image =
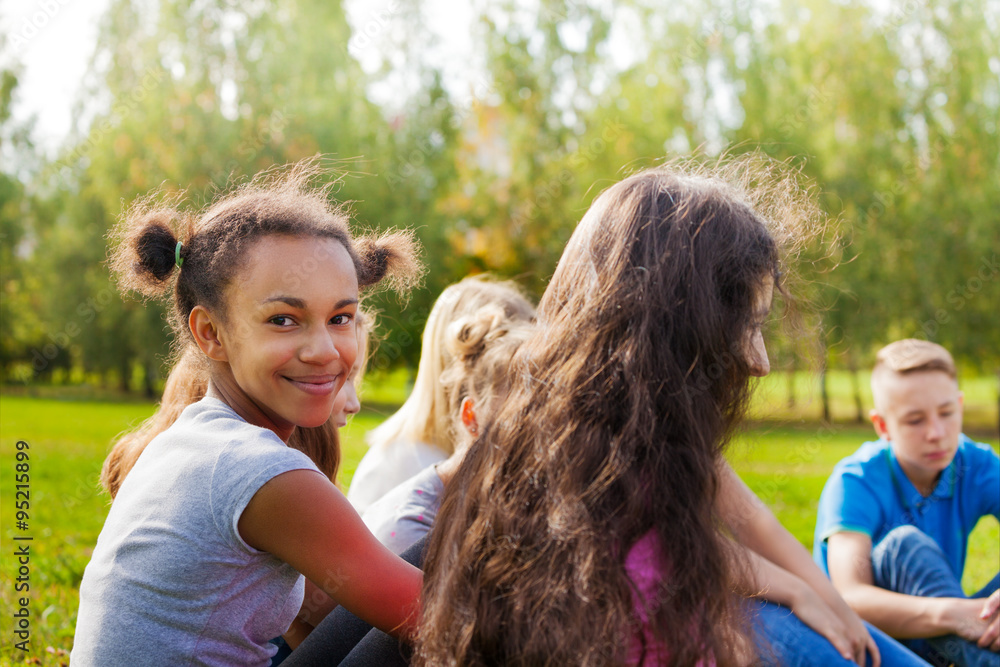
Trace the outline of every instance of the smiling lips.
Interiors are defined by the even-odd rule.
[[[304,392],[313,395],[320,396],[332,394],[336,387],[336,382],[339,377],[338,375],[318,375],[314,376],[303,376],[294,378],[285,376],[282,376],[293,385]]]

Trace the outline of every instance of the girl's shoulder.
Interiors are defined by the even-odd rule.
[[[303,467],[315,467],[309,458],[299,450],[289,447],[273,431],[248,423],[224,402],[216,398],[206,397],[186,407],[173,425],[155,438],[140,458],[146,458],[149,463],[156,459],[165,458],[177,463],[183,462],[189,465],[208,465],[214,468],[236,468],[274,461],[291,461],[299,463]]]
[[[202,441],[211,440],[228,441],[257,442],[272,446],[286,447],[285,443],[271,430],[251,424],[241,417],[228,405],[220,399],[207,396],[186,407],[172,427],[164,433],[174,430],[174,436],[193,436]]]

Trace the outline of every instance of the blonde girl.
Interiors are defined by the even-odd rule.
[[[368,435],[369,449],[358,466],[348,492],[348,498],[360,513],[394,487],[421,471],[446,459],[454,453],[452,424],[447,397],[440,381],[441,375],[452,362],[452,356],[446,345],[448,327],[456,320],[492,303],[510,304],[510,294],[519,292],[515,285],[481,276],[467,278],[442,290],[429,315],[421,339],[421,356],[413,389],[402,407]],[[523,315],[534,312],[530,304],[522,299],[516,311]]]
[[[433,526],[444,489],[463,460],[467,448],[502,399],[507,389],[507,376],[512,356],[534,331],[532,307],[520,293],[512,289],[504,300],[484,307],[474,314],[460,318],[447,327],[447,347],[453,361],[441,376],[441,386],[448,401],[455,451],[447,460],[427,468],[396,487],[367,509],[362,518],[378,539],[396,553],[400,553],[427,534]]]

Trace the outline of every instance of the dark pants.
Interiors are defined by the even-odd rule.
[[[952,571],[944,554],[934,540],[912,525],[904,525],[891,530],[873,549],[872,556],[874,583],[881,588],[912,596],[965,598],[961,583]],[[955,635],[944,635],[922,640],[903,640],[903,644],[934,665],[953,665],[957,667],[1000,667],[1000,655]],[[986,598],[1000,587],[1000,573],[993,580],[970,598]]]
[[[410,647],[361,620],[339,605],[320,623],[288,658],[282,662],[282,667],[300,667],[322,665],[341,665],[357,667],[389,667],[409,664]],[[427,538],[423,538],[400,555],[403,559],[418,567],[422,567]]]

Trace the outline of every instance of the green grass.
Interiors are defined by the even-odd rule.
[[[0,494],[3,500],[0,512],[0,582],[0,600],[5,611],[0,663],[5,664],[15,658],[8,612],[14,613],[16,597],[12,578],[16,572],[14,535],[30,535],[30,613],[32,634],[29,655],[40,658],[43,664],[68,663],[65,653],[71,647],[78,603],[77,589],[107,512],[107,498],[100,493],[97,482],[101,465],[111,439],[117,433],[135,425],[152,412],[152,405],[57,401],[3,396],[0,402]],[[20,439],[29,444],[30,506],[27,532],[15,529],[14,504],[15,444]]]
[[[757,418],[818,421],[822,419],[822,407],[819,376],[815,373],[797,372],[791,384],[787,373],[775,372],[759,380],[751,415]],[[964,397],[964,423],[966,432],[979,438],[998,437],[998,397],[1000,382],[996,376],[959,378]],[[854,379],[849,372],[830,371],[828,378],[831,416],[834,422],[851,422],[856,418],[857,410],[854,398]],[[857,373],[857,385],[862,403],[862,416],[867,422],[867,414],[872,405],[869,371]],[[794,405],[789,405],[790,394],[794,396]]]
[[[37,397],[4,395],[0,397],[0,602],[5,610],[0,649],[0,665],[22,664],[25,656],[13,648],[9,614],[16,608],[14,545],[15,535],[31,535],[31,594],[29,607],[32,633],[29,656],[33,664],[52,665],[67,664],[75,625],[79,584],[107,511],[107,498],[97,489],[100,466],[115,435],[133,426],[152,413],[154,406],[148,403],[42,399]],[[811,547],[814,513],[820,490],[834,463],[870,437],[870,429],[851,426],[821,427],[814,424],[789,427],[757,424],[738,440],[729,457],[737,470],[799,540]],[[342,433],[343,447],[342,480],[346,488],[365,449],[363,435],[384,419],[405,395],[405,375],[393,376],[386,387],[369,386],[362,399],[368,406]],[[994,519],[984,519],[973,535],[964,584],[969,591],[997,572],[1000,528]],[[30,530],[23,532],[15,528],[13,497],[15,443],[20,439],[29,442],[31,486]],[[996,446],[996,435],[985,440]]]
[[[821,426],[777,427],[760,424],[741,435],[730,450],[729,461],[747,484],[772,510],[790,532],[811,551],[819,497],[825,482],[837,461],[854,452],[862,442],[874,439],[870,427],[844,426]],[[969,594],[986,584],[1000,569],[1000,525],[994,517],[984,517],[971,535],[967,562],[962,584]],[[983,440],[997,449],[999,443],[995,437]]]

